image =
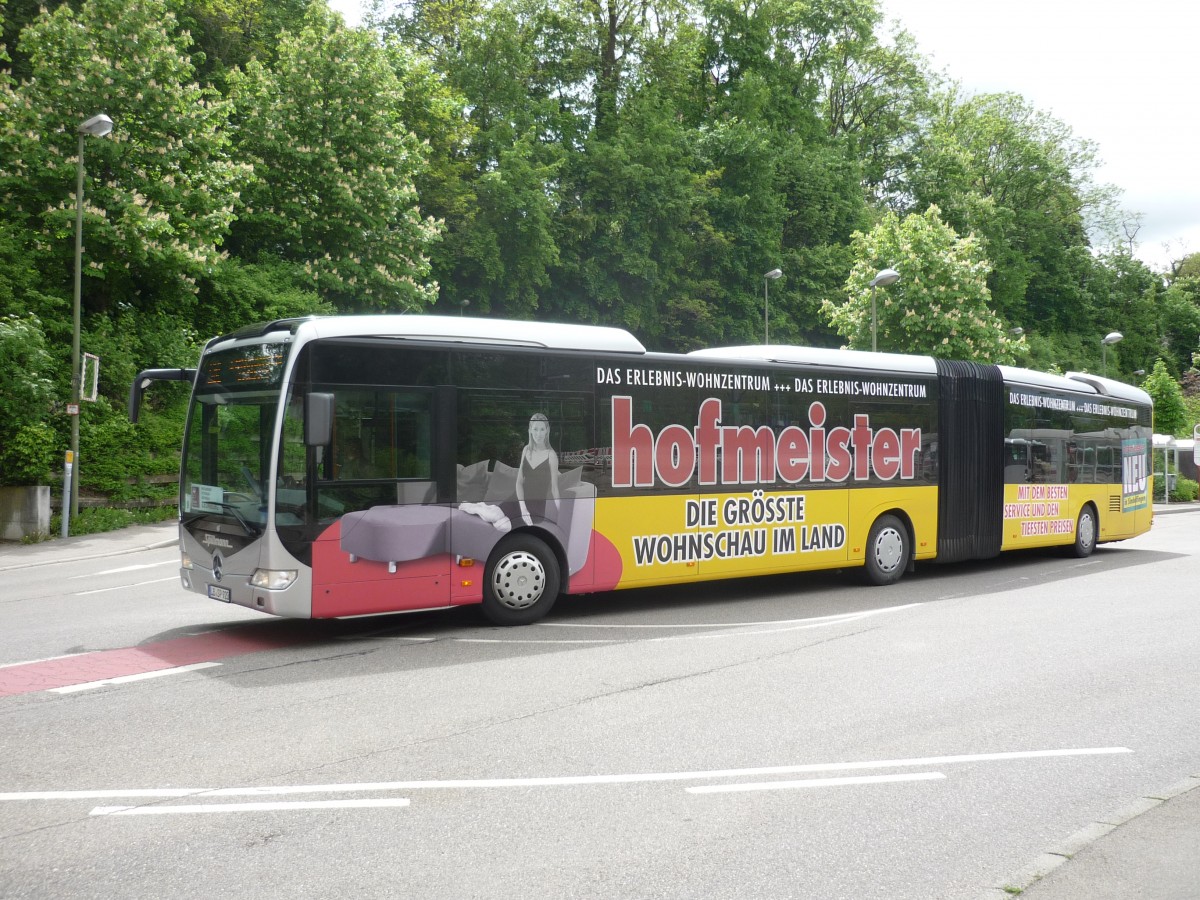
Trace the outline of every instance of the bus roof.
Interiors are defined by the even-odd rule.
[[[633,335],[623,329],[601,326],[445,316],[399,314],[395,315],[359,315],[312,318],[301,323],[296,330],[298,340],[339,337],[384,337],[422,341],[453,342],[567,350],[580,350],[644,355],[648,351]]]
[[[1069,372],[1064,375],[1058,375],[1002,365],[1000,369],[1006,383],[1024,385],[1037,388],[1093,394],[1148,406],[1153,402],[1149,394],[1139,388],[1122,382],[1085,373]]]
[[[318,316],[284,319],[247,326],[209,341],[209,348],[231,341],[244,342],[283,332],[294,336],[299,343],[318,338],[354,337],[381,337],[422,341],[453,342],[535,348],[604,352],[646,355],[646,348],[629,332],[615,327],[527,321],[410,314],[366,314],[362,315]]]
[[[746,345],[692,351],[688,356],[710,359],[748,360],[804,366],[824,366],[848,369],[923,374],[936,374],[936,363],[932,357],[890,353],[779,345]]]

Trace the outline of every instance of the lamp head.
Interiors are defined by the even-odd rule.
[[[113,129],[113,120],[107,115],[102,113],[94,116],[85,121],[78,126],[78,131],[81,135],[88,134],[98,137],[102,137],[108,135]]]
[[[765,279],[773,280],[777,279],[783,275],[782,270],[778,268],[775,268],[764,274]]]
[[[873,288],[879,286],[887,286],[896,283],[901,277],[899,272],[891,268],[887,268],[878,272],[874,279],[868,285]]]
[[[1102,340],[1102,345],[1110,345],[1115,344],[1123,340],[1123,334],[1119,332],[1114,331],[1105,336]]]

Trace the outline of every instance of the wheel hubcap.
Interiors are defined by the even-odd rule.
[[[524,550],[508,554],[496,565],[492,580],[493,593],[497,601],[505,607],[515,610],[523,610],[533,605],[542,597],[546,582],[546,573],[541,561],[534,555]]]
[[[1095,539],[1095,523],[1091,515],[1085,514],[1081,518],[1079,524],[1079,539],[1081,544],[1086,547],[1091,546]]]
[[[885,528],[878,534],[874,549],[874,557],[877,565],[883,572],[890,572],[895,570],[902,560],[904,543],[903,538],[895,528]]]

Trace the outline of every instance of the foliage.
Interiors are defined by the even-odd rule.
[[[1195,501],[1200,495],[1200,484],[1183,476],[1172,473],[1171,477],[1172,485],[1169,502],[1174,503]],[[1154,487],[1154,502],[1160,502],[1164,500],[1166,492],[1166,479],[1160,476],[1155,478]]]
[[[230,71],[245,66],[254,58],[269,62],[274,59],[279,32],[288,30],[303,14],[313,0],[174,0],[171,5],[181,27],[189,32],[194,42],[193,57],[199,76],[224,86]]]
[[[248,169],[229,158],[228,104],[213,92],[194,83],[194,69],[174,30],[175,20],[160,0],[87,0],[77,11],[67,4],[41,16],[22,31],[20,46],[30,60],[31,78],[0,86],[7,127],[0,133],[0,197],[15,221],[21,223],[49,288],[67,294],[75,219],[75,184],[79,123],[102,111],[116,123],[106,138],[84,137],[86,170],[84,230],[87,235],[84,302],[87,313],[106,311],[120,303],[139,308],[187,306],[196,274],[212,260],[233,216],[233,198]]]
[[[176,517],[179,513],[174,505],[131,509],[104,507],[83,507],[70,521],[70,535],[77,536],[107,532],[134,525],[158,523]],[[50,534],[61,534],[61,514],[56,514],[51,517]]]
[[[344,309],[418,310],[432,301],[436,289],[423,281],[430,270],[426,250],[438,233],[438,225],[420,214],[413,178],[423,170],[425,151],[401,120],[406,80],[415,68],[409,54],[394,41],[381,41],[367,31],[346,30],[324,6],[314,4],[305,15],[296,33],[281,35],[274,67],[252,60],[229,80],[237,111],[239,152],[254,163],[254,180],[248,185],[229,246],[249,260],[263,254],[303,265],[317,291]]]
[[[4,373],[3,388],[0,392],[0,484],[37,484],[49,469],[53,446],[53,432],[45,423],[53,394],[52,361],[47,351],[40,321],[34,315],[24,317],[8,316],[0,318],[0,373]]]
[[[58,437],[52,428],[44,422],[35,422],[16,426],[0,444],[0,483],[11,485],[31,485],[44,484],[49,479],[52,468],[60,461],[56,452],[60,445]]]
[[[1200,495],[1200,483],[1182,476],[1178,476],[1176,480],[1174,487],[1171,493],[1171,502],[1188,502],[1195,501]]]
[[[1187,277],[1175,279],[1157,298],[1160,341],[1160,349],[1169,352],[1168,367],[1172,372],[1182,374],[1193,365],[1193,356],[1200,348],[1200,278]]]
[[[1013,94],[986,94],[964,99],[955,86],[939,95],[929,126],[919,138],[908,184],[915,209],[938,203],[948,223],[960,233],[975,233],[992,267],[988,282],[996,311],[1013,324],[1067,327],[1087,312],[1083,288],[1090,262],[1087,252],[1086,225],[1089,212],[1106,204],[1108,192],[1093,185],[1090,175],[1097,164],[1095,144],[1076,138],[1067,126]]]
[[[871,348],[872,296],[875,292],[878,349],[925,353],[947,358],[1001,362],[1011,361],[1017,343],[1010,338],[1003,322],[991,311],[986,280],[988,265],[974,236],[961,237],[941,219],[937,206],[931,206],[924,214],[901,217],[891,211],[868,233],[857,232],[851,244],[856,260],[846,283],[847,302],[839,305],[827,300],[822,308],[838,332],[856,349]],[[872,290],[870,283],[883,268],[895,268],[902,275],[896,284]]]
[[[1187,417],[1181,390],[1178,384],[1170,374],[1164,361],[1160,358],[1156,362],[1152,373],[1146,378],[1143,387],[1150,395],[1154,403],[1154,428],[1157,433],[1185,437],[1191,437],[1191,423]]]
[[[313,313],[408,310],[625,325],[655,350],[762,339],[765,272],[779,267],[784,276],[769,285],[770,336],[774,341],[869,347],[870,278],[885,265],[901,270],[901,282],[877,289],[881,349],[1026,364],[1046,371],[1101,370],[1121,379],[1163,357],[1166,380],[1186,374],[1200,348],[1200,253],[1185,257],[1160,276],[1135,259],[1134,233],[1113,188],[1095,182],[1096,147],[1016,94],[970,95],[931,72],[914,35],[885,33],[881,0],[739,3],[724,0],[588,0],[418,0],[374,8],[371,28],[350,29],[320,0],[3,0],[0,78],[0,320],[39,324],[31,341],[0,339],[0,480],[43,478],[67,443],[79,122],[101,111],[115,119],[111,136],[84,139],[83,350],[101,356],[101,401],[81,410],[81,477],[85,488],[132,496],[128,477],[174,470],[187,387],[156,385],[137,429],[121,424],[128,382],[140,368],[193,365],[204,340],[253,322]],[[1105,354],[1099,339],[1113,329],[1126,336]]]

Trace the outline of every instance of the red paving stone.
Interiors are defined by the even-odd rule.
[[[0,697],[41,691],[223,659],[243,654],[292,646],[308,639],[294,630],[257,624],[222,631],[165,640],[130,648],[100,651],[0,668]]]

